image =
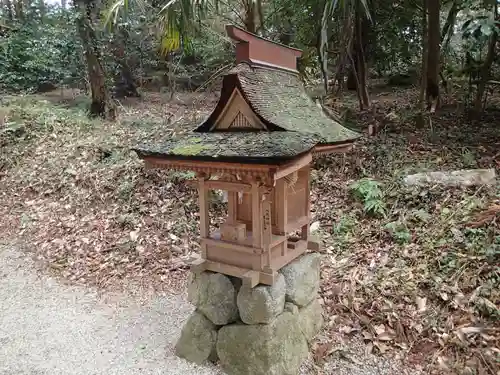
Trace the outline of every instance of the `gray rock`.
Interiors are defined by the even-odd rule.
[[[188,288],[188,300],[213,323],[217,325],[223,325],[234,322],[238,319],[238,312],[236,302],[236,291],[230,279],[226,276],[222,274],[209,272],[203,272],[200,274],[192,274],[191,278],[191,282]]]
[[[442,171],[419,173],[405,177],[404,181],[406,185],[413,186],[421,186],[433,184],[448,186],[470,186],[491,185],[495,183],[496,177],[495,169],[474,169],[472,170],[463,170],[440,172]]]
[[[241,287],[237,297],[237,304],[241,320],[247,324],[267,324],[284,311],[286,287],[284,277],[280,274],[275,282],[272,286],[262,285],[251,288],[244,286]]]
[[[235,375],[297,375],[301,364],[308,356],[308,349],[307,342],[298,325],[297,316],[287,312],[279,316],[268,325],[255,325],[235,324],[222,327],[219,332],[217,343],[217,352],[222,367],[228,374]]]
[[[205,317],[202,313],[195,311],[188,320],[181,331],[181,336],[175,347],[175,351],[176,355],[189,361],[198,364],[200,364],[214,357],[217,335],[217,327]]]
[[[286,302],[285,304],[284,311],[290,312],[290,313],[294,314],[294,315],[299,313],[299,308],[294,304],[290,302]]]
[[[300,309],[299,310],[299,316],[298,318],[301,330],[303,333],[307,341],[311,342],[314,337],[319,333],[324,323],[323,314],[322,316],[323,311],[322,307],[317,298],[308,305]]]
[[[280,272],[285,277],[286,289],[286,301],[291,302],[301,307],[308,305],[311,301],[317,297],[320,283],[320,268],[321,256],[316,253],[311,253],[302,256],[281,269]]]

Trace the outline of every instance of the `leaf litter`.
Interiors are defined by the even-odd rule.
[[[332,356],[343,356],[338,342],[365,341],[364,350],[369,354],[403,356],[407,363],[430,372],[499,375],[500,337],[499,255],[500,235],[497,221],[500,204],[498,187],[479,188],[406,187],[401,180],[406,174],[423,171],[497,166],[495,151],[500,144],[493,116],[478,124],[444,111],[434,119],[433,131],[413,127],[412,116],[405,103],[384,102],[369,113],[352,112],[347,121],[381,124],[382,131],[375,137],[360,142],[352,153],[318,159],[313,174],[313,219],[324,242],[321,293],[327,323],[325,332],[315,345],[314,360],[319,365]],[[129,148],[139,142],[177,136],[209,111],[216,98],[204,96],[184,98],[168,103],[159,95],[149,94],[144,100],[124,104],[124,113],[116,124],[88,120],[81,109],[67,108],[36,97],[3,97],[1,104],[9,122],[16,125],[16,132],[0,132],[0,207],[2,239],[22,241],[40,263],[71,282],[113,288],[132,282],[175,292],[184,290],[187,276],[185,260],[199,252],[197,193],[185,182],[190,174],[146,169]],[[366,177],[376,180],[383,191],[378,215],[370,215],[348,187]],[[224,214],[225,205],[214,195],[212,221],[215,226]],[[190,107],[181,103],[195,101]]]

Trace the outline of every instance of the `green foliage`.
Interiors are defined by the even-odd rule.
[[[405,223],[398,221],[388,222],[383,228],[388,231],[391,236],[396,243],[403,245],[411,242],[412,237]]]
[[[44,90],[44,84],[76,83],[82,80],[85,68],[82,64],[80,44],[73,26],[69,22],[69,14],[59,12],[47,13],[43,24],[35,20],[15,25],[12,31],[4,38],[0,39],[0,53],[2,57],[0,61],[0,91],[14,91],[25,90],[29,91]]]
[[[333,233],[338,236],[344,236],[350,234],[357,224],[357,221],[355,217],[351,215],[343,215],[340,219],[333,227]]]
[[[364,178],[355,182],[349,186],[349,189],[354,198],[363,203],[364,211],[368,214],[376,216],[386,216],[386,206],[384,200],[384,195],[381,189],[382,184],[374,179],[368,178]]]

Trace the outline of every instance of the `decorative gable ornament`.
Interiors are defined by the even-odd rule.
[[[234,26],[226,26],[226,32],[236,43],[236,66],[224,76],[220,99],[209,117],[193,131],[177,139],[167,140],[162,145],[136,147],[135,152],[151,167],[193,171],[197,173],[196,185],[199,192],[201,249],[200,258],[192,261],[193,272],[208,270],[242,278],[244,283],[252,287],[260,283],[271,285],[276,280],[278,270],[308,250],[316,250],[320,245],[311,240],[309,232],[310,214],[310,171],[313,155],[348,151],[359,135],[329,118],[306,94],[296,68],[297,58],[301,56],[301,51],[262,38]],[[210,231],[208,198],[210,189],[227,191],[228,217],[216,232]]]

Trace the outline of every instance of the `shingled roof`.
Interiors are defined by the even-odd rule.
[[[157,146],[140,146],[135,149],[143,156],[163,157],[181,159],[214,160],[224,162],[242,162],[268,164],[288,161],[303,153],[307,152],[318,143],[317,138],[293,132],[233,132],[227,133],[218,132],[214,133],[192,133],[176,140],[169,140]]]
[[[335,144],[347,142],[352,142],[361,135],[348,129],[325,115],[321,108],[319,108],[307,94],[297,73],[285,70],[280,70],[241,62],[224,77],[221,97],[217,106],[210,116],[194,131],[201,132],[208,132],[225,106],[229,97],[235,88],[239,89],[252,109],[267,126],[269,130],[278,130],[296,132],[310,136],[314,135],[320,144]]]
[[[208,118],[191,133],[176,140],[169,140],[155,146],[140,146],[134,150],[142,157],[151,156],[170,159],[187,159],[269,163],[286,161],[320,146],[352,144],[359,134],[344,127],[324,114],[323,110],[317,106],[305,91],[296,69],[296,59],[301,55],[301,51],[272,42],[233,26],[226,27],[230,37],[237,42],[236,50],[237,64],[223,79],[223,85],[219,102]],[[261,124],[252,128],[222,127],[216,126],[219,120],[232,104],[231,100],[237,92],[240,98],[240,109],[243,101],[248,115]]]

